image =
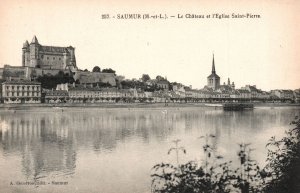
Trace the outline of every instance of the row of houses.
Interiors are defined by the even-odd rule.
[[[9,80],[1,83],[0,96],[1,102],[4,103],[41,103],[41,98],[42,94],[41,83],[33,81],[25,80]]]
[[[9,80],[1,83],[0,95],[2,103],[81,103],[105,103],[112,102],[110,103],[119,102],[168,102],[197,101],[199,102],[213,99],[214,100],[227,101],[228,99],[235,100],[258,100],[262,101],[275,100],[286,100],[300,102],[300,89],[294,90],[273,90],[269,92],[263,91],[253,86],[247,85],[239,89],[234,89],[224,86],[217,90],[213,90],[206,87],[200,90],[182,86],[173,86],[173,90],[163,90],[151,92],[147,92],[137,89],[124,89],[110,88],[88,87],[80,85],[73,85],[63,84],[57,85],[56,90],[46,90],[41,88],[41,83],[33,81],[23,80]]]

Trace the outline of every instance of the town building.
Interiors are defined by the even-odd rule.
[[[259,91],[256,87],[256,85],[246,85],[245,87],[241,87],[242,90],[245,90],[249,91],[252,99],[258,98],[259,92]]]
[[[72,103],[103,103],[112,102],[110,103],[119,102],[120,100],[127,101],[131,101],[131,100],[134,96],[134,92],[128,89],[105,88],[99,89],[101,88],[88,88],[84,87],[80,86],[82,87],[73,87],[75,88],[70,87],[68,92],[69,94],[69,102]],[[137,97],[139,96],[137,93]]]
[[[11,103],[41,103],[41,83],[37,82],[22,80],[12,80],[10,81],[6,81],[2,83],[2,98],[3,102],[8,104]]]
[[[250,99],[251,98],[251,94],[249,90],[243,89],[237,89],[237,91],[239,94],[239,98],[244,99]]]
[[[159,80],[159,82],[158,80],[156,84],[157,86],[157,87],[165,90],[169,90],[169,82],[166,80]]]
[[[69,97],[68,91],[66,90],[46,90],[44,91],[45,97],[45,103],[66,103],[68,101]]]
[[[207,87],[212,88],[214,90],[218,89],[220,86],[220,77],[216,74],[215,65],[214,56],[213,54],[212,69],[211,76],[210,74],[207,78]]]
[[[277,90],[272,90],[271,93],[271,95],[278,97],[280,99],[293,99],[294,97],[294,92],[292,90],[276,89]]]
[[[72,70],[77,69],[76,64],[75,52],[75,48],[71,46],[67,47],[48,46],[44,46],[39,43],[36,37],[37,36],[34,36],[30,44],[26,39],[25,43],[23,44],[22,51],[22,66],[25,67],[31,67],[45,69],[58,69],[63,70],[68,69]]]

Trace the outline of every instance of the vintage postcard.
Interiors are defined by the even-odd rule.
[[[259,192],[300,192],[299,138],[300,132],[300,68],[298,56],[300,45],[300,2],[295,0],[274,1],[270,0],[241,1],[235,0],[176,0],[172,1],[144,0],[113,1],[101,0],[1,0],[0,5],[0,113],[0,193],[188,193],[209,192],[213,193],[238,192],[242,193]]]

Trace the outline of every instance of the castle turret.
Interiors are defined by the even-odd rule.
[[[68,69],[74,70],[72,69],[76,68],[76,63],[75,52],[75,48],[71,46],[70,47],[69,45],[68,50],[70,54],[70,60],[67,66],[68,67],[70,68]]]
[[[33,39],[32,40],[31,44],[39,44],[39,43],[36,36],[34,35]]]
[[[26,66],[26,64],[28,60],[29,46],[29,44],[27,40],[26,40],[24,44],[23,43],[22,52],[22,66]]]
[[[68,55],[69,57],[69,53],[68,49],[65,49],[63,55],[63,69],[64,69],[68,66],[69,60]]]
[[[30,67],[36,67],[38,64],[38,58],[39,44],[37,39],[36,36],[34,36],[31,43],[30,44]]]

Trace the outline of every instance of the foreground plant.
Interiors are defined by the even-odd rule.
[[[297,116],[293,122],[291,123],[294,127],[285,132],[286,136],[279,140],[276,140],[275,136],[272,137],[267,145],[268,151],[267,164],[265,168],[266,174],[266,185],[264,189],[265,192],[276,193],[293,193],[300,192],[300,118]]]
[[[230,162],[222,162],[222,156],[216,156],[214,148],[209,144],[208,139],[215,137],[211,135],[200,137],[205,139],[205,143],[203,149],[205,156],[205,160],[204,164],[200,164],[194,161],[191,161],[185,164],[179,164],[178,157],[179,150],[185,150],[184,148],[177,145],[180,140],[176,140],[175,147],[171,148],[169,152],[176,151],[176,166],[168,163],[163,163],[155,165],[152,169],[152,192],[163,193],[223,193],[236,192],[247,193],[251,192],[284,193],[296,193],[300,192],[300,129],[300,119],[297,117],[291,124],[297,126],[286,132],[286,136],[280,140],[276,140],[273,136],[267,145],[268,151],[267,165],[261,170],[256,161],[251,159],[251,153],[254,149],[250,149],[250,144],[239,143],[240,149],[238,153],[240,164],[239,168],[233,169]]]

